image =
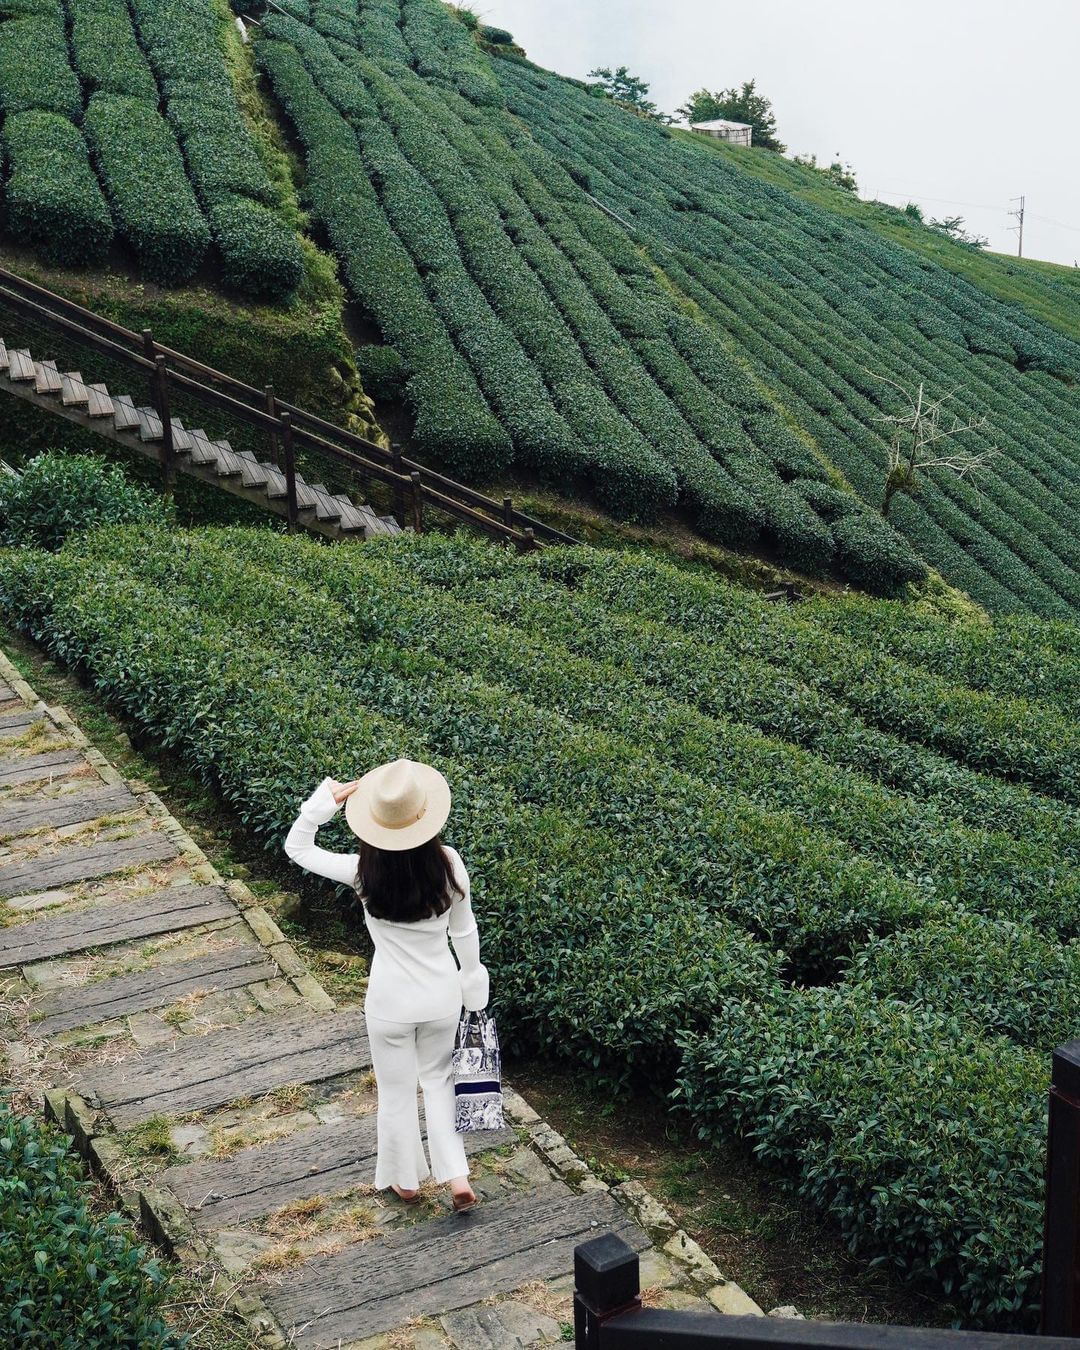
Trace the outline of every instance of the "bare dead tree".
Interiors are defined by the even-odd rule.
[[[920,485],[920,478],[930,469],[943,468],[961,477],[970,476],[985,466],[998,451],[995,447],[979,451],[971,451],[957,444],[957,438],[965,433],[984,432],[989,426],[987,418],[979,417],[963,422],[943,410],[956,391],[952,390],[935,400],[928,398],[923,381],[915,388],[908,388],[897,381],[866,368],[868,374],[892,386],[902,397],[905,405],[900,413],[882,414],[878,419],[890,428],[891,443],[881,511],[886,518],[894,496],[899,492],[915,493]]]

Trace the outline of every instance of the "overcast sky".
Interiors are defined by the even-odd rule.
[[[1010,197],[1027,195],[1023,255],[1072,264],[1080,253],[1080,0],[833,0],[773,0],[766,4],[729,0],[472,0],[486,22],[509,28],[534,62],[580,79],[593,67],[625,65],[650,82],[653,101],[670,113],[700,86],[719,90],[752,78],[773,103],[780,135],[790,152],[814,152],[827,162],[838,152],[856,171],[861,195],[901,205],[915,199],[933,216],[959,215],[997,251],[1016,252]]]

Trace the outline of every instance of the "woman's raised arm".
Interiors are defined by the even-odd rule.
[[[327,777],[303,804],[286,838],[284,848],[289,858],[307,871],[343,884],[355,885],[359,860],[357,854],[340,854],[316,846],[315,839],[318,828],[332,819],[345,799],[355,789],[356,783],[340,784]]]

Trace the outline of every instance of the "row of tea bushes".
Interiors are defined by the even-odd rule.
[[[0,555],[0,598],[9,617],[222,791],[256,835],[276,850],[298,802],[324,772],[343,778],[402,754],[435,763],[451,778],[456,802],[448,837],[467,856],[501,1020],[511,1046],[550,1049],[615,1079],[642,1073],[675,1091],[705,1139],[737,1133],[850,1238],[985,1323],[1027,1324],[1037,1284],[1046,1065],[1053,1043],[1075,1023],[1080,815],[1070,804],[949,758],[929,741],[890,739],[857,713],[884,675],[878,659],[850,635],[836,647],[845,687],[819,673],[817,688],[782,676],[779,658],[827,632],[815,616],[776,607],[714,579],[643,557],[560,549],[522,557],[463,538],[400,537],[338,550],[264,531],[174,532],[141,524],[73,537],[56,556],[25,550]],[[982,694],[969,706],[972,762],[996,758],[1016,700]],[[788,734],[754,730],[753,689],[788,719]],[[892,774],[910,771],[903,795],[874,780],[893,754]],[[740,650],[758,628],[772,660]],[[980,820],[985,806],[997,807],[996,834]],[[735,719],[720,705],[744,697]]]

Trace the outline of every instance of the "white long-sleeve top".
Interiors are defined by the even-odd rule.
[[[489,974],[481,962],[477,927],[471,907],[469,876],[457,851],[444,845],[452,864],[457,891],[448,910],[441,915],[407,924],[374,918],[364,909],[365,921],[375,949],[364,1007],[369,1015],[384,1020],[408,1023],[435,1020],[458,1014],[463,1006],[472,1012],[485,1008],[489,993]],[[342,884],[355,886],[359,861],[358,854],[338,854],[315,844],[317,829],[332,819],[339,809],[327,778],[302,805],[285,841],[285,854],[304,869]],[[447,941],[448,936],[461,969],[455,963]]]

